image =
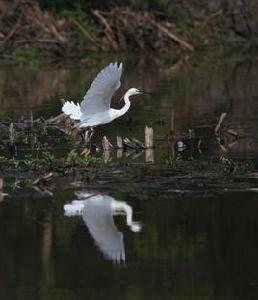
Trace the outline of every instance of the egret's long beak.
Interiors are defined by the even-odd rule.
[[[142,94],[153,94],[151,92],[145,91],[141,91]]]

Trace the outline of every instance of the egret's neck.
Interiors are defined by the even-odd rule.
[[[114,213],[119,215],[121,214],[125,214],[126,216],[126,220],[127,224],[129,227],[131,226],[133,222],[132,218],[133,212],[132,207],[125,202],[115,200],[111,202],[111,210],[113,211],[113,215]]]
[[[124,105],[119,111],[119,116],[121,116],[125,114],[129,109],[131,105],[131,103],[129,99],[130,95],[131,96],[130,89],[129,92],[128,90],[124,96],[124,100],[125,104]]]

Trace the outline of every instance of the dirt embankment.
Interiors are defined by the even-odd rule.
[[[146,10],[137,10],[131,5],[118,6],[114,6],[105,10],[97,9],[81,10],[79,16],[72,10],[67,15],[47,11],[40,7],[36,1],[15,1],[13,5],[4,0],[0,0],[0,55],[5,56],[11,54],[24,55],[16,49],[28,49],[33,48],[52,55],[70,55],[75,49],[77,53],[87,50],[101,51],[110,50],[114,51],[139,50],[152,50],[160,52],[175,51],[193,51],[207,46],[233,44],[248,46],[258,45],[258,2],[254,0],[218,0],[204,1],[190,0],[182,2],[178,1],[169,5],[167,12],[152,9]]]
[[[258,13],[258,2],[255,0],[208,0],[210,1],[202,0],[188,0],[187,2],[195,11],[199,9],[199,12],[207,12],[207,22],[211,22],[212,26],[210,26],[210,29],[220,28],[225,35],[232,40],[236,42],[244,43],[252,43],[257,45],[258,41],[258,21],[257,17]]]

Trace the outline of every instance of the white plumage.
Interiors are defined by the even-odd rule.
[[[123,236],[122,232],[118,231],[113,218],[116,215],[125,215],[127,224],[133,232],[141,232],[141,224],[133,221],[133,208],[125,202],[115,200],[113,197],[102,194],[96,194],[89,192],[82,192],[77,194],[77,197],[81,200],[75,200],[68,204],[64,205],[65,216],[71,216],[82,215],[84,221],[96,245],[104,255],[108,259],[118,263],[125,261],[125,253]]]
[[[132,88],[125,93],[124,98],[125,103],[123,107],[119,110],[111,108],[111,101],[112,97],[121,84],[122,64],[112,63],[107,66],[97,75],[83,99],[81,104],[67,101],[63,104],[62,111],[72,119],[75,120],[79,120],[79,128],[92,128],[99,125],[108,123],[126,113],[130,107],[129,97],[133,95],[142,94],[138,89]]]
[[[63,104],[62,110],[67,116],[68,114],[70,118],[74,120],[80,120],[82,113],[80,108],[80,104],[79,103],[75,104],[72,100],[71,102],[67,101]]]

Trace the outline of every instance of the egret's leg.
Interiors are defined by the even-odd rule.
[[[81,140],[84,141],[86,137],[86,133],[87,133],[86,129],[81,129],[80,136],[81,136]]]
[[[94,133],[95,132],[93,127],[90,128],[90,134],[89,139],[90,141]]]
[[[85,131],[84,142],[85,140],[86,145],[90,142],[91,136],[91,131],[88,127]]]

